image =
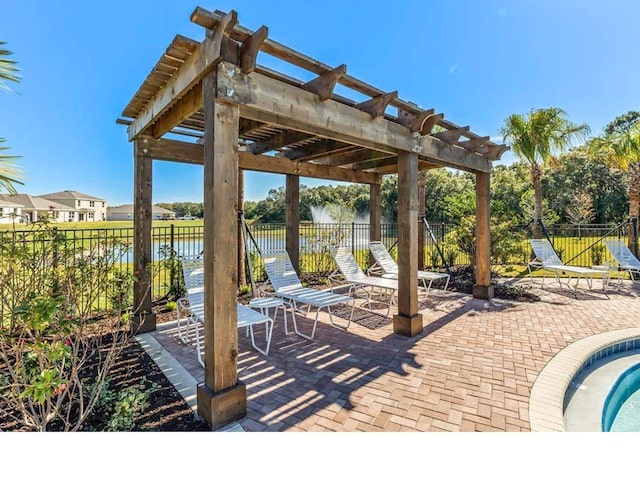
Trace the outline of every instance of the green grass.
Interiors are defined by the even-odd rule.
[[[97,222],[63,222],[51,223],[51,226],[56,227],[61,230],[103,229],[116,229],[133,228],[133,221],[101,221]],[[178,227],[192,227],[203,226],[203,219],[198,219],[194,220],[155,220],[151,223],[153,227],[170,227],[171,223]],[[30,230],[30,224],[15,224],[15,230]],[[0,224],[0,230],[13,230],[14,226],[10,224]]]

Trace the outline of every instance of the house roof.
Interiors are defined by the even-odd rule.
[[[104,199],[93,196],[79,192],[71,190],[67,190],[63,191],[39,195],[37,196],[42,198],[57,199],[67,199],[86,200],[101,201],[105,201]]]
[[[116,213],[126,213],[133,214],[133,204],[126,204],[121,206],[109,207],[107,209],[110,214]],[[157,205],[152,205],[152,214],[174,214],[174,212],[165,208],[161,207]]]
[[[22,208],[42,211],[43,210],[74,211],[75,209],[51,200],[39,197],[35,197],[29,194],[15,194],[11,195],[5,194],[0,195],[0,200],[14,202],[24,207]]]
[[[0,207],[21,207],[24,205],[21,205],[21,204],[3,200],[0,199]]]

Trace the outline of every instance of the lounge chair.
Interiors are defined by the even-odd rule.
[[[640,261],[631,251],[623,240],[603,240],[610,253],[617,263],[619,270],[628,272],[632,281],[637,281],[635,277],[637,275],[640,281]]]
[[[384,291],[388,294],[389,298],[388,304],[387,317],[390,313],[391,307],[394,302],[398,288],[398,279],[377,277],[366,275],[353,256],[349,247],[343,247],[336,248],[334,254],[334,258],[340,272],[349,286],[349,293],[357,295],[359,290],[366,295],[369,310],[371,305],[371,292],[367,287]]]
[[[351,322],[355,307],[355,300],[351,297],[335,293],[330,289],[322,290],[303,286],[293,266],[286,250],[278,250],[269,252],[263,252],[262,256],[266,273],[275,295],[290,305],[295,333],[310,340],[314,338],[320,311],[325,308],[328,313],[333,326],[347,330]],[[312,330],[310,335],[303,334],[298,329],[295,311],[299,309],[299,305],[307,305],[309,311],[311,307],[317,308]],[[352,305],[351,314],[345,326],[334,322],[331,307],[338,305],[348,305]]]
[[[576,266],[565,265],[558,256],[550,242],[545,239],[531,239],[530,243],[536,258],[528,263],[528,268],[529,274],[531,277],[534,269],[543,269],[552,272],[561,289],[565,287],[571,288],[570,282],[572,278],[576,278],[576,282],[573,288],[574,292],[577,291],[580,279],[584,278],[587,282],[589,289],[592,289],[592,278],[602,278],[603,288],[605,292],[610,278],[608,269],[598,269]],[[562,282],[560,274],[566,274],[568,277],[566,283]],[[544,286],[544,277],[543,277],[541,286]]]
[[[398,265],[382,242],[379,241],[369,242],[369,248],[376,262],[367,271],[367,273],[380,272],[383,278],[398,279]],[[428,271],[418,271],[418,277],[426,291],[425,297],[427,296],[434,280],[445,280],[444,290],[446,291],[450,279],[450,275],[445,273],[432,272]]]
[[[201,260],[184,260],[182,264],[186,293],[186,297],[177,300],[177,316],[178,334],[183,343],[189,343],[188,330],[189,325],[195,325],[195,332],[196,348],[199,362],[204,368],[204,361],[202,357],[202,350],[200,328],[200,323],[204,324],[204,269]],[[242,304],[237,304],[237,328],[246,328],[250,334],[253,347],[259,352],[266,356],[268,355],[273,329],[273,319],[266,315]],[[265,324],[266,348],[259,348],[256,343],[253,328],[257,324]],[[185,320],[187,324],[185,328],[181,325]]]

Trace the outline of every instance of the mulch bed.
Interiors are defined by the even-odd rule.
[[[151,393],[148,400],[149,406],[136,421],[133,431],[154,431],[181,432],[206,431],[210,430],[205,421],[194,415],[191,409],[184,399],[140,345],[132,338],[125,347],[111,372],[110,390],[119,392],[130,386],[139,385],[142,381],[147,385],[156,384],[157,389]],[[92,418],[83,425],[83,431],[105,431],[109,418],[97,410]],[[0,431],[20,431],[25,429],[0,413]],[[55,431],[55,424],[51,424],[51,430]]]

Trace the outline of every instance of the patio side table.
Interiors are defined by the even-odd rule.
[[[286,307],[282,298],[270,296],[268,297],[256,297],[250,300],[249,305],[251,308],[258,309],[265,315],[270,316],[269,311],[272,307],[274,310],[272,319],[275,321],[278,309],[282,308],[284,322],[284,326],[285,334],[288,335],[287,318],[286,311]]]

